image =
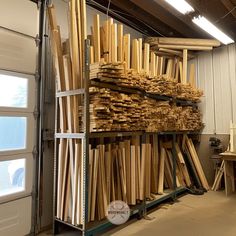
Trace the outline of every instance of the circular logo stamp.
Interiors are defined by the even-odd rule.
[[[117,200],[112,202],[108,205],[107,214],[107,218],[112,224],[119,225],[123,224],[129,219],[130,215],[130,209],[128,205],[124,202],[119,200]]]

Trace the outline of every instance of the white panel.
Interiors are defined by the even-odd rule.
[[[232,106],[233,112],[232,110],[233,119],[233,123],[236,123],[236,89],[236,49],[235,44],[232,44],[228,46],[229,64],[229,74],[231,90],[232,100]]]
[[[0,204],[0,236],[22,236],[26,235],[30,233],[30,226],[29,222],[31,222],[31,207],[32,201],[31,197],[27,197],[27,198],[22,199],[11,202],[4,204]]]
[[[34,3],[28,0],[0,0],[0,26],[7,28],[35,37],[38,31],[38,14],[37,5]]]
[[[212,54],[210,53],[203,53],[198,56],[198,61],[196,70],[197,72],[197,83],[199,88],[203,90],[204,94],[203,98],[202,96],[202,101],[199,106],[201,111],[203,115],[203,122],[205,125],[205,129],[204,127],[203,133],[208,134],[213,134],[215,131],[215,127],[214,106],[214,98],[213,93],[214,95],[213,86],[213,81],[212,60]]]
[[[35,73],[36,63],[37,49],[34,40],[30,39],[31,38],[23,37],[5,30],[0,29],[0,69],[6,69],[20,72],[24,73]]]
[[[213,66],[214,78],[215,110],[216,130],[218,134],[225,134],[229,133],[229,124],[232,117],[231,89],[229,73],[229,60],[228,53],[226,45],[225,47],[221,47],[214,50],[213,53]]]

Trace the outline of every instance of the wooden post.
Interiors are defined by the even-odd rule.
[[[186,84],[187,82],[187,56],[188,50],[187,49],[183,49],[183,84]]]
[[[118,47],[117,60],[121,62],[123,62],[123,26],[124,25],[120,24],[118,26]]]
[[[150,50],[150,45],[147,43],[145,43],[144,46],[144,70],[147,75],[149,75],[149,64]]]
[[[113,23],[115,24],[112,24],[112,44],[111,59],[112,63],[116,63],[117,61],[117,24]]]
[[[99,62],[100,60],[101,55],[100,48],[100,17],[97,13],[94,17],[94,27],[93,25],[94,33],[94,55],[95,53],[94,60],[95,62]]]
[[[123,58],[125,63],[126,63],[126,69],[130,69],[130,34],[126,34],[123,39],[124,41],[123,40],[124,50],[124,54]]]

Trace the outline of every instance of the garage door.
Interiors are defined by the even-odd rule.
[[[36,121],[34,117],[34,112],[36,99],[35,78],[34,74],[36,69],[37,48],[34,39],[37,33],[38,21],[37,5],[27,0],[1,0],[0,17],[0,236],[6,235],[13,236],[20,236],[29,234],[31,230],[32,208],[32,196],[34,173],[35,175],[33,153],[35,142]]]

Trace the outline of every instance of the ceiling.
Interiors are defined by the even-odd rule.
[[[111,0],[110,3],[109,13],[112,17],[117,18],[121,21],[137,29],[147,35],[152,36],[178,37],[197,38],[211,38],[211,36],[206,33],[195,25],[191,20],[190,16],[183,15],[176,10],[163,0]],[[192,14],[201,14],[207,18],[224,32],[236,41],[236,0],[186,0],[192,5],[196,11]],[[109,4],[109,0],[87,0],[87,4],[91,5],[106,13]]]

